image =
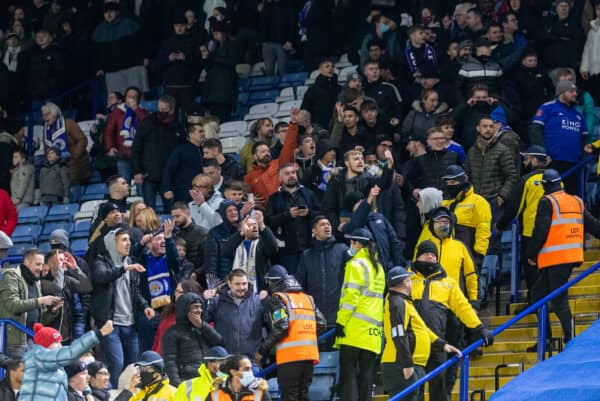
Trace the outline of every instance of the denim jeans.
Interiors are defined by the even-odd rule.
[[[137,318],[136,327],[139,334],[140,353],[151,349],[153,345],[160,320],[160,314],[158,311],[152,320],[148,320],[143,312],[139,312]]]
[[[163,202],[164,214],[170,213],[171,208],[172,200],[168,200],[163,197],[160,183],[148,180],[144,180],[142,184],[142,191],[143,195],[144,203],[150,207],[156,210],[156,196],[157,194],[161,196]]]
[[[126,326],[114,325],[114,329],[112,333],[102,338],[100,344],[105,355],[108,369],[111,375],[110,381],[113,388],[118,388],[118,383],[119,377],[124,367],[139,360],[139,350],[138,335],[135,326]],[[98,322],[98,327],[102,327],[105,322]]]
[[[263,58],[265,65],[265,75],[270,76],[275,74],[275,66],[277,62],[277,67],[278,75],[283,75],[286,70],[287,56],[284,49],[282,44],[270,42],[266,42],[262,44],[262,52]]]

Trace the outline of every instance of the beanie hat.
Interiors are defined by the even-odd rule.
[[[319,139],[316,144],[316,156],[317,160],[320,160],[328,151],[332,150],[336,150],[335,146],[327,139]]]
[[[34,335],[34,343],[43,346],[44,348],[48,348],[51,345],[57,342],[62,342],[62,337],[60,332],[53,328],[44,326],[40,323],[36,323],[33,325]]]
[[[101,204],[99,208],[98,215],[99,220],[104,220],[109,215],[111,211],[115,210],[119,210],[119,208],[115,203],[111,202],[107,202],[102,204]]]
[[[569,90],[577,90],[577,86],[571,82],[567,80],[561,80],[556,83],[555,92],[555,96],[558,96],[565,92]]]
[[[285,279],[288,275],[286,268],[281,265],[273,265],[265,276],[265,279],[274,280],[278,280]]]
[[[423,254],[427,253],[431,253],[438,257],[438,250],[436,246],[433,242],[429,240],[425,240],[418,245],[417,250],[416,256],[417,258]]]
[[[497,107],[493,109],[490,115],[491,119],[495,122],[499,122],[505,125],[507,124],[507,120],[505,112],[501,106],[497,106]]]
[[[57,229],[53,231],[52,231],[49,237],[49,241],[50,243],[55,242],[59,243],[61,245],[66,249],[68,249],[70,244],[69,239],[67,232],[63,229]]]
[[[87,370],[87,366],[84,362],[78,361],[72,363],[64,368],[68,378],[71,378],[76,375],[82,372]]]
[[[459,41],[457,48],[458,52],[459,51],[464,48],[472,48],[473,46],[473,42],[470,40],[464,40],[460,42]]]

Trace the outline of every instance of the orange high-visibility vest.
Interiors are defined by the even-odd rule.
[[[583,213],[584,209],[583,202],[579,197],[568,194],[563,191],[559,191],[545,196],[552,203],[552,223],[545,242],[538,255],[537,262],[539,270],[554,265],[574,263],[582,263],[584,259],[584,234]]]
[[[211,394],[211,401],[232,401],[231,396],[226,392],[221,389],[216,389]],[[255,389],[251,394],[247,394],[242,397],[239,401],[261,401],[263,397],[263,390],[259,389]]]
[[[279,292],[274,294],[281,298],[286,306],[289,322],[288,335],[276,345],[276,361],[277,365],[292,362],[310,360],[316,365],[319,360],[319,356],[317,336],[316,317],[314,303],[311,297],[301,292]]]

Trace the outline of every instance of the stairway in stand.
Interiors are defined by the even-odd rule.
[[[494,346],[483,348],[483,355],[479,357],[472,356],[471,360],[469,386],[469,400],[481,400],[484,393],[486,401],[496,391],[496,373],[498,373],[498,386],[502,387],[521,372],[533,366],[537,360],[537,353],[525,350],[536,343],[537,331],[537,319],[535,313],[527,316],[495,338]],[[600,310],[600,269],[583,280],[569,290],[569,300],[575,324],[575,335],[578,335],[599,318]],[[571,278],[575,278],[580,273],[600,260],[600,240],[589,241],[584,264],[573,271]],[[509,311],[511,315],[499,316],[486,316],[482,312],[482,319],[489,329],[497,327],[512,318],[517,312],[522,310],[526,307],[526,303],[510,304]],[[551,321],[553,337],[562,339],[562,330],[558,320],[552,312],[550,316]],[[459,401],[459,378],[452,392],[452,401]],[[509,291],[501,291],[501,299],[503,310],[509,299]],[[378,394],[374,399],[380,401],[387,400],[389,396],[380,394],[382,388],[378,387]],[[520,300],[526,299],[526,290],[522,290],[520,294]],[[430,400],[426,385],[425,401]],[[491,305],[487,310],[493,310]]]

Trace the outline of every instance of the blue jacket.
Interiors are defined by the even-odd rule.
[[[170,191],[174,191],[174,201],[190,202],[191,198],[189,192],[193,178],[198,174],[203,172],[202,166],[203,162],[203,151],[201,147],[196,146],[189,142],[187,142],[176,147],[167,162],[164,170],[162,183],[163,185],[162,192]]]
[[[243,354],[252,356],[263,339],[263,329],[268,328],[270,323],[269,312],[268,308],[263,308],[259,295],[254,293],[253,287],[250,283],[248,290],[241,303],[237,304],[231,296],[227,287],[220,290],[218,296],[208,301],[207,311],[205,313],[205,321],[214,323],[215,330],[222,334],[223,340],[223,345],[230,354]]]
[[[72,361],[77,359],[85,352],[89,350],[99,342],[96,332],[90,331],[72,342],[70,346],[65,346],[58,349],[48,349],[38,345],[31,345],[29,350],[25,355],[24,359],[25,363],[25,368],[23,380],[18,400],[21,401],[67,401],[68,382],[66,373],[62,367],[69,365]]]
[[[371,232],[377,245],[379,263],[380,262],[387,273],[393,266],[403,265],[405,261],[403,254],[404,249],[396,234],[395,230],[389,221],[380,213],[371,212],[371,205],[364,200],[353,215],[350,221],[344,226],[343,230],[345,234],[351,233],[354,229],[366,226]]]
[[[337,312],[339,308],[339,299],[344,277],[344,268],[346,260],[350,257],[347,253],[348,247],[345,243],[337,243],[334,236],[325,241],[313,240],[312,246],[304,251],[300,259],[295,277],[301,285],[305,292],[312,296],[318,309],[324,314],[329,326],[335,326]]]

